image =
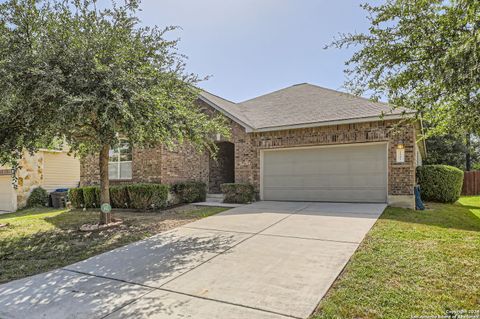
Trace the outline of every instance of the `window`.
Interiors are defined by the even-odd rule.
[[[109,157],[109,179],[132,179],[132,151],[131,147],[128,142],[122,141],[118,146],[110,150]]]

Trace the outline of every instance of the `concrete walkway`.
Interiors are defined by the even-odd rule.
[[[239,207],[100,255],[61,269],[8,283],[0,286],[0,318],[76,318],[135,318],[185,318],[206,319],[223,318],[254,319],[307,318],[339,274],[366,234],[387,206],[383,204],[313,203],[291,202],[260,202]]]

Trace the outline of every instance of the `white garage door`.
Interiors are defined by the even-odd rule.
[[[11,175],[0,175],[0,213],[5,212],[11,212],[16,210],[16,196],[11,181]]]
[[[261,187],[263,200],[319,201],[346,202],[386,202],[387,198],[387,143],[380,144],[360,144],[340,146],[303,148],[279,150],[266,150],[262,151],[261,169],[262,173]]]

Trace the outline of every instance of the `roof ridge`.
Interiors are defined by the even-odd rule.
[[[309,83],[298,83],[300,84],[296,84],[285,87],[263,94],[260,95],[246,100],[242,101],[236,104],[242,104],[255,99],[268,95],[284,90],[297,85],[307,84]]]
[[[352,93],[341,91],[313,84],[307,83],[305,83],[305,84],[323,89],[329,91],[342,94],[355,98],[359,98],[367,101],[373,103],[380,103],[385,105],[392,106],[390,103],[381,101],[376,101],[369,98],[363,96],[359,96]]]
[[[283,90],[293,87],[297,86],[301,86],[305,85],[314,87],[331,92],[345,95],[352,98],[356,98],[364,100],[371,103],[378,103],[389,106],[389,107],[393,108],[397,108],[397,107],[387,102],[380,101],[376,101],[369,98],[363,96],[359,96],[348,92],[341,91],[334,89],[306,82],[302,82],[304,83],[299,83],[295,84],[267,93],[236,103],[237,104],[242,104],[253,100],[270,94],[276,93]]]

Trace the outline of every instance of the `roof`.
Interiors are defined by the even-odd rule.
[[[230,118],[248,128],[252,129],[254,128],[247,123],[251,122],[244,114],[240,105],[231,101],[227,100],[203,90],[200,93],[200,98],[214,108],[223,113]]]
[[[250,131],[260,131],[342,124],[378,120],[382,114],[384,119],[399,118],[406,113],[414,113],[414,111],[403,108],[394,108],[390,105],[385,103],[372,101],[368,99],[314,85],[304,83],[292,86],[239,103],[235,103],[224,99],[205,91],[201,92],[201,97],[226,115],[240,123]]]

